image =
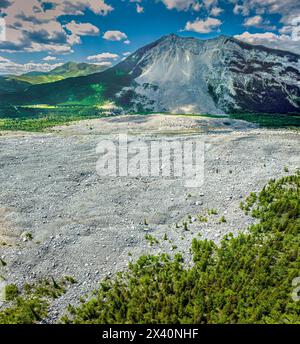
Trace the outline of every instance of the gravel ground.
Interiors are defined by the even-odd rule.
[[[6,277],[9,283],[20,285],[40,278],[52,276],[59,278],[69,274],[79,282],[70,287],[65,295],[53,303],[47,322],[55,322],[63,313],[68,303],[74,304],[79,297],[91,292],[102,278],[125,269],[129,261],[134,260],[141,254],[163,252],[183,252],[190,263],[189,248],[193,237],[209,238],[217,242],[227,233],[245,229],[253,220],[243,214],[239,207],[240,202],[251,192],[260,190],[270,178],[278,178],[287,174],[285,167],[293,174],[300,165],[299,133],[295,131],[260,129],[249,123],[232,120],[155,115],[151,116],[127,116],[78,122],[65,127],[54,128],[51,132],[39,134],[3,132],[0,138],[0,256],[8,265],[0,269],[0,274]],[[203,187],[187,189],[182,178],[144,177],[101,177],[96,172],[96,164],[99,157],[96,151],[97,144],[103,137],[110,139],[123,132],[138,137],[141,142],[163,138],[184,141],[198,139],[205,139],[205,181]],[[207,224],[198,220],[197,215],[205,215],[207,209],[216,209],[219,214],[209,216]],[[151,247],[144,237],[148,233],[159,239],[159,244]],[[184,220],[188,222],[189,231],[184,230],[182,224]],[[25,232],[31,233],[34,240],[26,240]],[[223,214],[228,222],[221,224],[219,220]],[[166,233],[169,240],[162,240]]]

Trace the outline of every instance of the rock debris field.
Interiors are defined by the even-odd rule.
[[[290,130],[275,130],[258,128],[253,124],[230,119],[164,115],[125,116],[76,122],[66,126],[53,128],[45,133],[1,132],[0,140],[0,258],[8,264],[0,268],[0,273],[8,282],[21,286],[25,283],[52,276],[58,279],[66,275],[74,277],[78,282],[70,287],[66,294],[52,303],[48,323],[55,322],[63,315],[68,303],[76,304],[79,297],[91,293],[99,284],[100,280],[126,268],[129,261],[135,261],[141,254],[165,252],[169,253],[184,252],[187,264],[191,264],[189,251],[191,240],[195,238],[210,239],[219,242],[226,233],[244,230],[254,221],[240,210],[240,202],[252,192],[258,191],[271,179],[294,173],[300,166],[300,141],[299,132]],[[127,133],[130,139],[138,139],[141,143],[153,140],[176,140],[180,142],[199,139],[205,142],[204,184],[199,187],[187,188],[184,179],[179,177],[102,176],[97,173],[96,166],[99,156],[95,149],[102,139],[116,140],[119,133]],[[151,246],[145,234],[155,237],[158,242]],[[219,221],[223,216],[226,222]],[[213,215],[208,211],[214,209]]]

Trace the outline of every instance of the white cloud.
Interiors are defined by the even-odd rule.
[[[136,12],[140,14],[144,12],[144,7],[140,5],[142,2],[142,0],[130,0],[130,2],[135,3],[136,3]]]
[[[245,19],[244,23],[243,25],[247,27],[254,26],[258,26],[262,24],[263,23],[263,19],[260,15],[256,15],[256,16]]]
[[[51,55],[44,57],[43,60],[46,61],[54,61],[58,59],[54,56],[49,56]]]
[[[218,0],[203,0],[203,2],[206,8],[211,8],[212,6],[216,6],[218,2]]]
[[[113,53],[105,52],[106,53],[102,53],[95,55],[89,56],[88,55],[87,60],[91,61],[100,62],[107,60],[115,60],[119,58],[119,55]]]
[[[99,33],[99,29],[90,23],[77,24],[74,20],[70,23],[63,25],[58,20],[59,16],[72,15],[81,16],[88,9],[98,15],[106,15],[112,11],[113,7],[109,5],[103,0],[50,0],[46,1],[34,0],[28,0],[24,1],[16,0],[10,0],[10,4],[6,8],[2,9],[7,25],[7,41],[0,42],[0,51],[45,51],[72,52],[71,45],[80,43],[80,36],[87,35],[95,35]],[[43,2],[51,3],[52,7],[44,7]],[[49,50],[49,46],[53,47]]]
[[[64,26],[68,30],[73,34],[81,36],[89,36],[98,35],[100,32],[99,28],[89,23],[76,23],[74,20]]]
[[[179,11],[186,11],[192,8],[193,9],[198,11],[200,9],[199,6],[200,6],[199,1],[193,0],[161,0],[169,10],[175,9]]]
[[[136,4],[136,9],[137,13],[141,14],[142,13],[144,12],[144,7],[140,6],[142,5]]]
[[[207,19],[203,20],[197,19],[193,22],[188,21],[186,24],[185,29],[185,31],[191,31],[199,33],[209,33],[218,29],[222,24],[221,20],[214,18],[208,17]]]
[[[70,33],[67,38],[67,41],[71,46],[75,44],[80,44],[81,42],[81,36],[95,36],[99,34],[100,32],[99,28],[89,23],[76,23],[74,20],[64,26],[64,28],[68,30]]]
[[[56,4],[56,6],[55,10],[60,12],[64,14],[79,15],[83,15],[86,8],[90,9],[92,12],[96,14],[105,16],[112,11],[113,11],[113,7],[112,6],[107,4],[104,0],[71,0],[73,1],[67,0],[48,0],[48,2]]]
[[[213,7],[210,12],[211,15],[214,16],[219,16],[223,11],[223,9],[219,7]]]
[[[29,52],[42,52],[46,51],[50,53],[57,54],[68,54],[74,52],[70,46],[68,45],[64,45],[46,44],[32,43],[29,47],[24,49],[24,51]],[[8,52],[14,52],[9,50],[8,50]]]
[[[34,71],[40,71],[47,72],[57,67],[63,65],[60,63],[56,64],[42,63],[34,63],[32,62],[23,64],[19,64],[7,59],[1,58],[0,56],[0,74],[9,74],[18,75],[23,74]]]
[[[245,16],[249,15],[250,11],[250,9],[245,5],[235,4],[233,11],[235,15],[243,14],[241,15]]]
[[[196,12],[199,12],[201,10],[202,6],[203,5],[199,3],[195,3],[192,5],[192,9]]]
[[[268,14],[279,14],[281,17],[281,22],[285,24],[290,24],[292,20],[300,15],[300,11],[299,0],[263,0],[265,1],[259,0],[229,0],[230,2],[235,4],[234,11],[235,14],[241,14],[247,17],[251,12],[257,15]]]
[[[250,17],[246,19],[245,20],[243,24],[246,27],[255,27],[260,28],[266,30],[272,30],[272,31],[276,30],[276,26],[272,26],[269,20],[264,20],[262,16],[259,15],[255,15],[257,16]]]
[[[125,56],[125,57],[130,55],[132,53],[130,52],[125,52],[121,55]]]
[[[8,62],[11,61],[1,56],[0,57],[0,63]]]
[[[124,44],[128,44],[127,45],[131,43],[131,41],[127,39],[127,40],[124,41]]]
[[[291,51],[295,53],[300,54],[300,46],[299,41],[293,39],[293,37],[289,35],[281,34],[278,35],[271,32],[260,33],[256,33],[252,34],[246,31],[243,34],[234,36],[235,38],[248,43],[258,45],[263,45],[270,48],[284,50]]]
[[[108,61],[104,61],[100,62],[93,62],[93,64],[104,67],[110,67],[112,66],[112,62]]]
[[[103,36],[104,39],[112,41],[120,41],[125,40],[127,39],[127,35],[124,33],[120,31],[106,31]]]

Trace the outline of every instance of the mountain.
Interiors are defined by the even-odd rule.
[[[125,112],[137,112],[146,111],[184,113],[204,113],[217,114],[235,112],[292,113],[300,113],[300,56],[286,51],[275,50],[261,46],[247,44],[230,37],[221,36],[210,40],[201,40],[193,38],[185,38],[174,35],[168,35],[140,49],[117,65],[100,73],[60,81],[46,85],[37,85],[5,98],[4,103],[15,104],[68,104],[101,105],[107,101],[114,102],[116,106],[122,107]]]
[[[107,67],[93,64],[69,62],[65,64],[58,67],[54,69],[47,74],[52,75],[61,75],[65,77],[66,78],[72,77],[83,76],[96,73],[99,72],[103,71],[108,68]]]
[[[25,74],[17,76],[13,75],[0,76],[0,95],[3,94],[21,91],[33,85],[46,83],[50,83],[68,78],[83,76],[103,71],[108,68],[106,67],[93,64],[83,63],[68,62],[48,72],[43,72],[35,71],[29,72]]]
[[[0,95],[3,94],[11,93],[21,91],[28,87],[32,85],[27,82],[22,81],[12,78],[14,77],[8,76],[0,76]]]

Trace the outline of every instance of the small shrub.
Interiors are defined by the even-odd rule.
[[[226,223],[227,221],[225,217],[226,216],[222,216],[219,221],[219,223]]]
[[[149,234],[147,234],[146,233],[145,238],[149,243],[151,247],[152,246],[155,244],[158,244],[159,242],[155,237]]]
[[[15,300],[18,295],[19,295],[19,291],[16,285],[12,284],[8,284],[10,285],[6,285],[5,290],[5,297],[6,301],[11,301]]]
[[[0,259],[0,266],[1,264],[4,268],[7,264],[1,257]]]
[[[198,215],[198,218],[199,222],[208,222],[208,218],[202,215]]]
[[[187,222],[183,222],[183,228],[185,231],[189,231],[188,225]]]
[[[217,215],[218,214],[217,210],[213,209],[209,209],[208,211],[208,215]]]

